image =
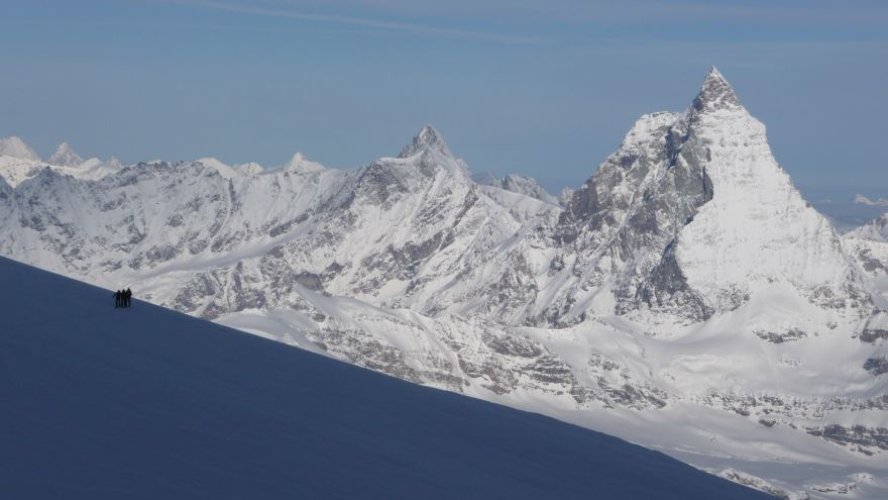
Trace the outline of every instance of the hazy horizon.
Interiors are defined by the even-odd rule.
[[[332,168],[355,168],[396,152],[427,122],[440,129],[456,155],[466,160],[473,172],[518,173],[535,177],[550,191],[579,186],[616,147],[633,122],[642,114],[663,110],[681,111],[689,105],[710,65],[719,66],[751,113],[767,125],[773,153],[803,191],[849,201],[856,193],[883,198],[888,181],[881,145],[888,105],[881,83],[888,77],[888,66],[872,62],[888,59],[888,5],[878,2],[799,1],[707,2],[692,0],[668,4],[652,1],[471,2],[460,0],[443,5],[395,0],[287,1],[139,0],[72,2],[11,0],[1,9],[8,26],[0,35],[8,69],[0,80],[0,136],[18,135],[47,158],[57,144],[67,140],[81,156],[117,156],[126,162],[154,159],[185,160],[213,156],[227,163],[284,164],[297,150]]]

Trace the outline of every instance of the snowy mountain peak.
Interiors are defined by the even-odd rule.
[[[309,160],[302,152],[296,152],[289,162],[284,165],[284,170],[290,172],[307,173],[323,171],[325,168],[322,164]]]
[[[828,221],[805,201],[774,157],[768,143],[765,126],[749,114],[740,103],[733,89],[717,69],[711,68],[689,114],[687,134],[679,149],[677,163],[692,165],[711,183],[712,197],[681,230],[675,248],[675,256],[688,285],[716,311],[733,310],[756,295],[779,294],[775,284],[781,283],[792,289],[790,293],[823,310],[836,311],[846,310],[849,315],[865,315],[871,304],[856,273],[843,253],[840,240]],[[805,327],[814,332],[816,326]]]
[[[404,147],[398,156],[400,158],[406,158],[414,156],[425,151],[434,151],[446,156],[453,156],[440,133],[430,125],[425,125],[412,140],[410,144]]]
[[[719,110],[723,110],[742,109],[742,106],[732,86],[716,67],[712,66],[705,78],[700,92],[693,102],[693,108],[700,112]]]
[[[49,159],[49,163],[53,165],[64,166],[78,166],[82,164],[84,160],[73,150],[68,142],[62,142],[57,148],[53,155]]]
[[[0,156],[7,156],[20,159],[35,161],[40,161],[40,157],[20,138],[16,136],[11,136],[11,137],[0,139]]]
[[[870,222],[847,233],[846,237],[884,242],[888,242],[888,213],[886,213]]]

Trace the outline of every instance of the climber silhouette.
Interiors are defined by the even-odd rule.
[[[122,307],[123,298],[123,294],[121,290],[117,290],[114,294],[115,304],[115,308],[119,308]]]
[[[123,292],[124,302],[125,303],[124,307],[130,307],[131,303],[132,292],[130,288],[128,288]]]

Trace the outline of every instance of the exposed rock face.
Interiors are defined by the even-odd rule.
[[[452,154],[438,131],[429,125],[425,125],[408,145],[404,147],[397,158],[409,158],[421,154],[429,152],[434,154],[451,157]]]
[[[859,337],[862,342],[874,343],[879,340],[888,339],[888,314],[884,311],[877,311],[869,318],[868,318],[861,330]]]
[[[822,428],[811,428],[807,429],[808,433],[845,446],[849,446],[867,454],[872,453],[875,449],[888,450],[888,429],[884,428],[870,428],[859,425],[848,427],[833,424]]]
[[[695,112],[700,113],[724,111],[737,111],[742,109],[742,105],[733,88],[717,68],[712,67],[706,76],[700,92],[693,102],[693,108]]]
[[[864,369],[870,372],[875,375],[880,375],[888,372],[888,359],[884,356],[879,357],[867,359],[863,366]]]
[[[587,317],[590,305],[606,286],[616,297],[616,313],[630,315],[641,310],[664,313],[685,324],[705,320],[714,314],[735,310],[758,292],[782,282],[816,306],[834,309],[841,315],[857,318],[868,315],[873,305],[858,272],[845,258],[840,240],[827,220],[807,205],[773,157],[767,143],[763,125],[749,115],[724,77],[713,67],[692,107],[685,114],[661,113],[642,117],[627,135],[617,152],[609,157],[585,186],[571,196],[553,232],[559,266],[556,279],[561,286],[532,324],[573,325]]]
[[[786,342],[796,341],[808,337],[805,332],[798,329],[791,329],[785,332],[759,331],[753,332],[760,338],[775,344],[780,344]]]
[[[672,301],[690,303],[687,313],[699,317],[707,315],[706,306],[693,299],[694,292],[686,290],[683,272],[675,267],[672,243],[683,226],[692,219],[698,208],[712,198],[712,187],[704,168],[697,162],[689,162],[681,155],[691,153],[682,146],[687,137],[687,122],[685,116],[671,113],[659,113],[642,117],[629,132],[617,152],[609,157],[590,180],[570,197],[554,231],[553,237],[565,262],[572,261],[572,266],[560,270],[559,280],[566,278],[572,285],[561,289],[559,298],[547,307],[539,318],[543,320],[558,315],[560,324],[574,322],[582,318],[585,311],[569,304],[586,304],[606,281],[615,284],[613,292],[617,297],[617,312],[624,313],[644,305],[660,309],[670,309]]]

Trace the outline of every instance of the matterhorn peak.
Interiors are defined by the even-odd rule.
[[[705,78],[700,92],[693,102],[693,108],[699,112],[721,110],[742,109],[742,106],[732,86],[715,66],[712,66]]]
[[[60,166],[78,166],[82,164],[84,160],[72,149],[68,142],[62,142],[57,148],[53,155],[48,160],[50,164]]]
[[[450,151],[441,135],[435,128],[430,125],[425,125],[417,134],[408,145],[404,147],[398,156],[400,158],[408,158],[425,151],[434,151],[446,156],[452,156]]]
[[[16,136],[9,137],[0,139],[0,156],[7,156],[19,159],[29,160],[39,162],[40,158],[22,139]]]

